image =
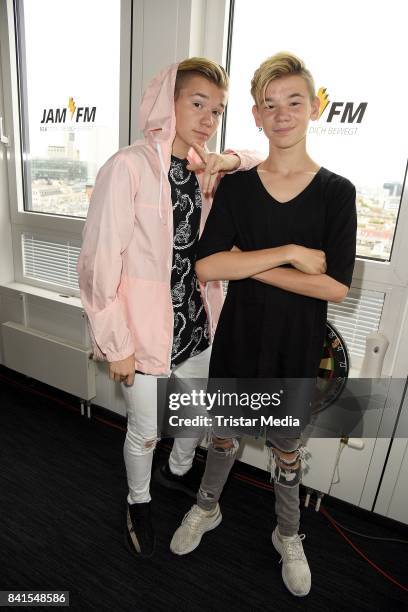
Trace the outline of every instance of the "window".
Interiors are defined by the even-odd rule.
[[[7,133],[10,138],[10,148],[7,157],[15,281],[55,290],[78,294],[75,266],[81,242],[81,234],[97,172],[104,162],[121,147],[129,144],[132,43],[132,0],[73,0],[67,3],[62,0],[4,0],[0,5],[1,55],[5,93],[8,103],[4,110]],[[139,42],[133,49],[139,51]]]
[[[280,50],[290,50],[303,59],[313,74],[321,102],[319,119],[309,124],[308,147],[312,157],[329,169],[347,177],[356,185],[358,213],[358,256],[383,261],[390,260],[405,178],[407,162],[406,137],[408,130],[408,115],[399,111],[398,102],[408,97],[408,80],[404,77],[406,49],[405,23],[408,12],[405,4],[395,0],[386,3],[374,2],[369,5],[348,0],[339,5],[319,7],[314,12],[309,4],[296,0],[288,4],[263,0],[235,0],[231,60],[231,85],[226,128],[226,146],[246,146],[267,152],[267,142],[263,134],[258,134],[251,113],[250,81],[254,71],[265,58]]]
[[[20,103],[20,112],[24,189],[24,207],[26,211],[76,217],[86,217],[90,197],[98,169],[119,147],[120,27],[121,0],[72,0],[68,3],[61,0],[21,0],[15,3]]]

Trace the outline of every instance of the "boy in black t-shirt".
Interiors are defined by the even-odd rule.
[[[310,158],[306,150],[306,136],[309,120],[318,118],[319,100],[315,95],[313,78],[300,59],[290,54],[280,53],[266,60],[254,74],[251,91],[255,101],[253,112],[256,124],[269,139],[269,156],[254,169],[223,178],[219,187],[200,242],[196,269],[199,279],[205,282],[216,279],[229,280],[228,292],[215,336],[210,366],[210,378],[278,378],[312,380],[316,378],[323,346],[328,300],[338,302],[344,300],[351,282],[355,257],[356,233],[355,188],[348,180],[321,167]],[[294,596],[306,596],[311,589],[311,575],[299,533],[299,483],[305,450],[297,436],[281,437],[268,433],[278,524],[272,535],[272,542],[282,557],[282,575],[285,585]],[[204,474],[197,500],[172,538],[171,549],[177,555],[187,554],[197,547],[204,533],[216,527],[222,520],[218,500],[235,458],[238,442],[233,436],[227,438],[221,430],[214,429]],[[274,247],[283,247],[273,269],[265,259],[265,251]],[[299,262],[299,256],[307,247],[310,259]],[[310,395],[306,395],[305,407],[310,407]]]

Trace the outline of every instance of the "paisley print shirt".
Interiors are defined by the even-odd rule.
[[[187,170],[188,159],[180,159],[172,156],[169,174],[173,211],[173,254],[171,284],[171,292],[174,315],[174,330],[171,361],[172,368],[190,357],[198,354],[209,346],[209,333],[207,316],[202,300],[197,279],[194,268],[196,259],[202,203],[200,189],[195,174]]]

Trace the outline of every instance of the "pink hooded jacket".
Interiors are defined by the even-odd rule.
[[[140,125],[146,138],[120,150],[105,163],[98,173],[83,234],[83,242],[77,268],[82,302],[88,317],[91,339],[95,358],[110,361],[118,361],[135,354],[135,369],[147,374],[169,374],[173,336],[173,309],[170,290],[173,244],[173,216],[170,185],[168,179],[172,146],[175,134],[174,86],[178,64],[173,64],[164,70],[151,81],[144,95],[140,109]],[[217,281],[201,284],[201,291],[209,322],[209,327],[213,336],[223,302],[222,282]],[[241,169],[248,169],[260,161],[256,155],[240,151]],[[203,196],[200,229],[201,234],[212,203],[212,198]],[[190,161],[197,161],[197,155],[192,148],[187,156]],[[201,187],[201,177],[198,172],[197,177]]]

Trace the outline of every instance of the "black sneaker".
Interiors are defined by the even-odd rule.
[[[168,461],[157,468],[154,473],[154,480],[167,488],[181,491],[195,499],[200,485],[203,472],[195,463],[186,474],[180,476],[172,473],[169,466]]]
[[[151,519],[151,502],[143,503],[127,504],[127,511],[125,533],[125,539],[127,546],[132,554],[139,557],[147,558],[153,555],[155,547],[155,536]]]

